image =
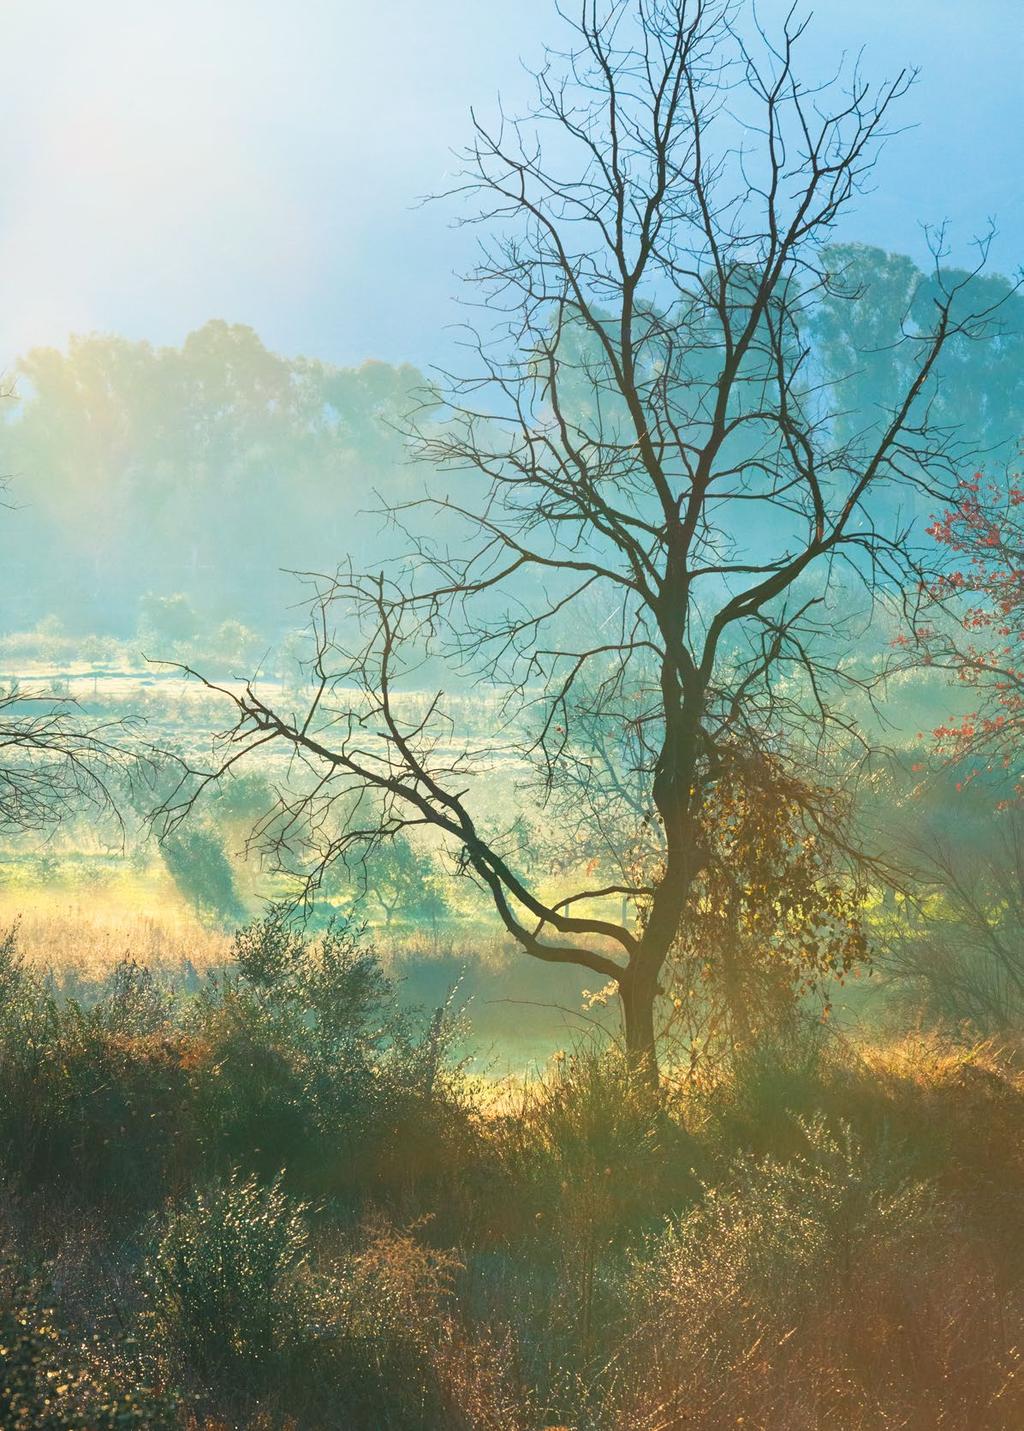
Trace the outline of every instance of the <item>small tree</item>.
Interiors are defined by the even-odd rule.
[[[320,885],[320,892],[353,900],[360,904],[364,902],[382,918],[387,928],[400,913],[410,920],[433,922],[445,914],[446,908],[441,873],[433,860],[415,848],[409,839],[399,835],[392,840],[380,843],[364,858],[359,858],[354,865],[342,860],[325,872]]]
[[[233,870],[221,836],[211,825],[194,824],[188,828],[169,832],[161,842],[161,851],[165,865],[181,895],[204,916],[224,925],[237,925],[244,920],[245,912],[236,888]]]
[[[181,592],[163,596],[148,591],[140,598],[139,607],[140,614],[139,631],[143,640],[165,640],[177,643],[191,643],[200,632],[200,620],[188,597]]]
[[[1006,792],[1024,796],[1024,486],[1015,475],[1002,482],[988,480],[979,472],[959,483],[950,505],[927,530],[946,559],[943,572],[921,587],[921,603],[910,633],[897,638],[914,659],[949,672],[971,692],[971,710],[938,726],[932,733],[937,751],[948,760],[964,767],[966,779],[972,760],[1005,772]]]
[[[930,430],[927,401],[938,356],[951,336],[977,336],[984,323],[961,298],[970,275],[944,284],[937,240],[933,306],[923,327],[908,311],[902,334],[907,376],[882,412],[849,433],[841,425],[842,381],[823,383],[813,357],[809,323],[822,296],[856,303],[859,291],[821,255],[837,219],[869,174],[892,107],[913,78],[905,72],[876,89],[855,73],[839,90],[800,81],[793,62],[804,27],[791,16],[772,41],[726,0],[586,0],[567,23],[571,45],[537,72],[535,109],[490,128],[476,118],[460,193],[495,233],[474,276],[494,328],[467,334],[474,371],[445,377],[447,409],[415,439],[422,459],[445,475],[443,488],[392,513],[413,544],[409,562],[385,572],[344,571],[317,584],[315,682],[310,708],[299,716],[275,708],[256,686],[229,695],[239,716],[222,770],[270,744],[292,754],[293,785],[267,829],[284,864],[299,863],[313,884],[333,860],[426,824],[444,836],[457,870],[477,880],[520,948],[538,960],[583,966],[617,986],[632,1064],[648,1078],[656,1076],[654,1008],[663,971],[706,863],[705,810],[737,762],[761,755],[799,765],[863,736],[838,699],[868,676],[849,659],[858,614],[868,621],[875,595],[921,578],[900,514],[935,502],[954,480],[956,454],[948,432]],[[530,772],[559,860],[527,859],[519,820],[480,811],[473,794],[509,755]],[[500,696],[490,740],[463,738],[441,692],[424,709],[405,697],[425,656],[448,660],[456,683]],[[630,876],[631,851],[653,840],[649,879]],[[542,877],[545,864],[573,871],[556,890]],[[565,853],[601,844],[605,857],[571,862]],[[351,812],[339,834],[327,816],[332,805]]]
[[[445,902],[436,877],[429,863],[420,857],[407,839],[398,836],[393,842],[379,846],[364,870],[367,888],[382,912],[386,925],[390,926],[396,914],[402,910],[409,918],[435,920],[445,911]]]

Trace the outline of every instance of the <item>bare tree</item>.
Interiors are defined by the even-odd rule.
[[[119,815],[119,778],[141,768],[127,742],[128,730],[123,719],[88,720],[72,701],[45,689],[31,689],[14,685],[0,692],[0,833],[49,833],[70,816],[87,811]]]
[[[882,943],[881,968],[898,1000],[913,1014],[953,1029],[968,1025],[983,1036],[1018,1035],[1024,1021],[1024,819],[1015,807],[995,817],[987,806],[980,811],[976,807],[966,833],[961,815],[956,839],[943,832],[905,829],[906,858],[915,865],[919,888],[928,897],[903,903],[889,920]]]
[[[723,0],[586,0],[561,16],[572,40],[536,73],[536,105],[526,117],[475,126],[458,193],[490,235],[475,273],[485,325],[466,329],[472,372],[443,375],[445,418],[417,435],[416,452],[447,484],[391,514],[412,541],[408,560],[385,573],[342,572],[316,585],[315,694],[300,716],[277,710],[255,685],[229,692],[239,719],[209,780],[269,747],[291,753],[294,773],[254,838],[315,882],[327,865],[419,825],[441,832],[459,869],[482,884],[506,929],[529,956],[586,967],[619,990],[629,1055],[647,1076],[656,1076],[655,1007],[660,975],[706,857],[701,830],[709,792],[742,755],[809,763],[841,742],[867,741],[841,697],[878,675],[857,666],[853,617],[869,623],[873,601],[921,578],[907,534],[914,511],[948,490],[956,467],[951,434],[930,428],[927,405],[937,358],[950,336],[980,334],[987,316],[964,313],[963,282],[941,286],[942,235],[934,243],[939,296],[927,331],[906,318],[901,343],[912,357],[909,379],[884,411],[839,424],[842,384],[816,366],[809,321],[821,296],[859,298],[821,254],[837,219],[869,175],[911,73],[876,87],[856,73],[827,86],[803,83],[793,63],[805,25],[791,15],[773,41],[748,9]],[[519,824],[479,810],[474,784],[503,759],[526,773],[562,847],[565,888],[552,892],[523,843]],[[486,738],[468,739],[443,693],[416,708],[409,695],[422,659],[444,657],[490,718]],[[573,861],[582,846],[603,845],[607,858]],[[180,816],[204,781],[171,804]]]

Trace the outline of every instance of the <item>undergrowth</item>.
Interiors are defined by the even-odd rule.
[[[645,1090],[613,1054],[581,1047],[520,1088],[474,1084],[456,1055],[463,1033],[451,1007],[411,1014],[359,931],[336,925],[311,940],[274,912],[236,936],[230,962],[192,988],[172,987],[129,958],[101,985],[70,996],[20,961],[14,929],[0,944],[0,1425],[23,1427],[348,1428],[358,1431],[538,1431],[670,1431],[674,1428],[951,1428],[1004,1431],[1024,1425],[1021,1198],[1024,1188],[1024,1084],[1013,1051],[926,1035],[863,1046],[807,1029],[747,1051],[712,1084]]]

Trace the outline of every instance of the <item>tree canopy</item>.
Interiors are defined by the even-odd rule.
[[[354,369],[274,355],[248,327],[212,320],[173,349],[102,335],[72,338],[66,351],[35,349],[17,362],[15,396],[6,406],[0,433],[0,464],[9,477],[13,511],[0,537],[4,544],[0,590],[9,626],[24,628],[55,615],[72,631],[128,635],[167,600],[190,604],[206,626],[230,617],[264,632],[279,629],[292,589],[281,569],[328,565],[354,538],[376,536],[379,522],[364,516],[376,487],[392,500],[417,488],[393,425],[422,397],[423,380],[414,368],[369,361]]]

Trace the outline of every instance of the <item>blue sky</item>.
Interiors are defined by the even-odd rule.
[[[535,59],[560,30],[550,1],[414,0],[176,0],[172,6],[151,0],[33,0],[27,5],[7,0],[0,14],[0,268],[6,283],[0,314],[0,368],[33,343],[63,343],[69,331],[105,330],[172,343],[211,316],[251,323],[274,348],[354,362],[369,356],[426,363],[443,351],[458,284],[452,273],[467,260],[466,236],[450,229],[450,210],[415,207],[417,195],[443,187],[452,149],[466,137],[470,102],[486,114],[499,88],[512,106],[525,87],[518,58]],[[831,72],[842,52],[863,49],[868,72],[890,75],[906,62],[923,72],[900,114],[915,129],[892,142],[877,171],[877,188],[847,221],[844,234],[916,254],[924,252],[919,223],[949,218],[960,251],[991,215],[1000,225],[993,265],[1007,272],[1024,260],[1021,141],[1024,130],[1024,9],[1020,0],[825,0],[817,6],[805,50],[805,71]],[[767,0],[762,9],[769,17],[782,0]]]

